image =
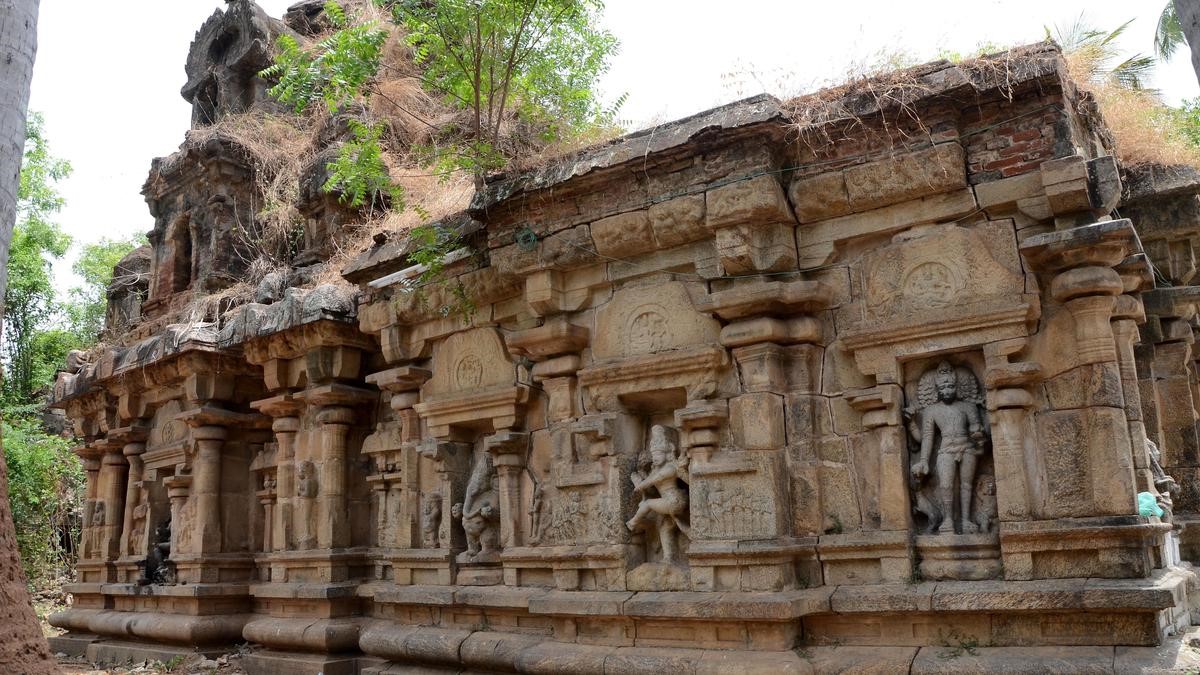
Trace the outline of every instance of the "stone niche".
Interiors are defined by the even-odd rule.
[[[921,578],[932,580],[956,579],[965,580],[996,578],[1001,574],[995,471],[990,444],[991,430],[981,378],[976,374],[984,370],[981,351],[916,360],[905,364],[905,405],[903,413],[908,437],[907,475],[915,538],[915,551]]]
[[[481,328],[451,335],[433,346],[432,376],[421,388],[421,401],[413,407],[423,421],[426,432],[419,451],[434,461],[439,478],[433,491],[421,495],[420,501],[429,505],[431,519],[436,510],[447,525],[438,532],[446,534],[447,551],[459,550],[453,559],[458,570],[456,581],[462,584],[488,585],[502,583],[501,552],[518,546],[527,531],[522,514],[522,489],[529,445],[525,425],[525,408],[530,399],[530,386],[518,379],[517,369],[496,329]],[[440,498],[440,506],[431,501]]]

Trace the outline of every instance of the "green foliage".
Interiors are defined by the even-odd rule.
[[[44,119],[41,113],[30,111],[26,126],[26,140],[18,190],[17,223],[32,226],[46,224],[46,220],[61,210],[64,201],[55,188],[56,183],[68,177],[72,170],[69,162],[52,156],[44,132]]]
[[[1053,27],[1044,27],[1046,39],[1055,41],[1067,53],[1085,62],[1094,79],[1127,89],[1136,90],[1146,89],[1146,84],[1155,66],[1155,58],[1140,54],[1134,54],[1118,61],[1121,55],[1116,41],[1134,20],[1128,21],[1109,32],[1092,28],[1081,15],[1067,28]]]
[[[980,642],[978,638],[972,635],[965,634],[953,628],[947,635],[940,637],[943,648],[936,655],[942,659],[954,659],[966,654],[973,656],[977,655]]]
[[[394,183],[383,160],[380,138],[384,131],[383,124],[369,126],[352,119],[348,122],[353,135],[352,139],[342,144],[337,159],[327,165],[329,176],[322,188],[327,192],[339,192],[339,201],[356,208],[381,205],[380,196],[387,195],[394,210],[399,211],[404,210],[404,193],[402,188]]]
[[[602,107],[594,89],[618,43],[609,32],[596,28],[603,4],[598,0],[375,0],[377,5],[390,8],[394,22],[404,26],[425,86],[472,115],[468,130],[446,129],[437,143],[423,150],[424,159],[441,174],[468,170],[481,188],[485,174],[503,166],[507,159],[501,148],[502,127],[513,120],[541,144],[559,140],[613,121],[617,107]],[[331,0],[324,7],[335,31],[311,48],[291,36],[280,37],[275,63],[259,74],[276,82],[269,93],[299,114],[321,101],[331,113],[375,95],[382,51],[390,32],[374,21],[366,20]],[[326,192],[338,192],[340,201],[355,208],[388,206],[397,211],[406,207],[403,191],[390,178],[381,142],[385,127],[369,120],[350,119],[351,137],[340,146],[337,159],[327,164],[329,176],[323,187]],[[424,284],[444,276],[444,256],[459,247],[458,240],[436,225],[413,230],[411,261],[427,268],[416,282]],[[470,314],[474,308],[460,283],[448,289],[454,300],[439,311]]]
[[[70,164],[51,155],[44,131],[42,117],[34,112],[29,118],[17,203],[18,218],[9,250],[8,285],[4,299],[3,354],[5,371],[0,396],[0,412],[3,418],[2,438],[8,473],[11,506],[16,524],[18,549],[28,579],[36,585],[50,580],[70,565],[67,542],[78,539],[77,507],[83,480],[80,464],[69,449],[69,440],[45,432],[40,415],[39,392],[49,386],[69,350],[85,345],[78,332],[58,323],[61,308],[55,297],[51,264],[65,255],[71,241],[51,219],[64,206],[55,184],[70,174]],[[77,268],[89,283],[100,273],[89,264],[86,270]]]
[[[414,286],[418,291],[420,286],[439,280],[443,277],[447,255],[462,248],[463,244],[455,232],[438,224],[428,224],[409,230],[410,241],[412,245],[409,259],[413,264],[423,266],[425,270],[416,278]],[[477,309],[460,281],[448,286],[450,297],[446,303],[436,309],[442,316],[461,315],[468,321]]]
[[[350,15],[337,3],[331,0],[324,5],[325,12],[337,30],[310,50],[304,49],[293,36],[284,34],[277,40],[279,51],[273,65],[262,71],[261,76],[279,80],[268,92],[278,100],[293,107],[298,115],[316,101],[323,100],[331,111],[336,111],[364,95],[367,85],[377,74],[382,48],[388,33],[374,21],[358,22],[357,17]]]
[[[3,353],[5,372],[2,389],[3,401],[10,404],[32,402],[36,391],[45,381],[38,379],[38,373],[45,369],[37,358],[39,351],[36,347],[38,333],[51,318],[55,308],[51,260],[63,257],[71,240],[55,225],[40,218],[18,223],[14,230],[9,253],[9,277],[5,300]]]
[[[145,235],[138,235],[125,239],[115,239],[103,238],[96,242],[82,245],[79,259],[72,266],[73,271],[82,278],[83,284],[70,289],[70,301],[64,308],[71,332],[80,343],[89,344],[95,341],[103,329],[107,303],[107,290],[114,280],[114,269],[118,262],[134,249],[146,243]],[[119,278],[115,281],[119,284],[133,284],[139,280]]]
[[[990,54],[1001,52],[1010,48],[1009,46],[1005,46],[989,40],[977,43],[974,49],[968,52],[961,52],[940,47],[935,57],[939,59],[944,59],[953,63],[958,63]]]
[[[423,80],[426,87],[444,95],[451,104],[471,112],[467,143],[450,148],[449,162],[476,175],[477,186],[485,173],[500,167],[502,160],[499,151],[501,130],[511,112],[537,129],[544,143],[567,138],[594,126],[611,123],[616,111],[602,107],[596,95],[596,86],[618,44],[610,32],[597,28],[603,5],[599,0],[443,0],[436,2],[405,0],[390,4],[396,22],[405,26],[418,63],[424,67]]]
[[[1177,48],[1186,44],[1186,38],[1176,12],[1173,0],[1167,0],[1158,20],[1154,37],[1154,53],[1164,61],[1170,59],[1174,54]]]
[[[78,539],[78,522],[70,515],[76,510],[84,480],[83,472],[78,459],[70,452],[70,444],[66,439],[48,434],[41,427],[41,421],[28,408],[5,410],[2,431],[5,460],[7,464],[11,506],[14,520],[18,525],[16,538],[21,559],[28,579],[34,584],[52,579],[55,574],[69,567],[68,555],[61,545],[62,533],[67,533],[71,540]]]
[[[1200,97],[1183,100],[1179,108],[1169,108],[1170,122],[1176,133],[1185,139],[1191,146],[1200,148]]]

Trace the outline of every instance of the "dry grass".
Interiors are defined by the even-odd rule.
[[[1078,86],[1093,97],[1113,138],[1118,159],[1128,165],[1150,164],[1187,165],[1200,168],[1200,149],[1190,143],[1157,93],[1152,90],[1134,90],[1119,85],[1106,76],[1103,67],[1104,63],[1094,52],[1083,50],[1066,55],[1069,73]]]
[[[383,231],[393,235],[466,209],[473,195],[472,175],[461,170],[439,176],[426,162],[432,150],[460,141],[467,126],[468,115],[422,85],[420,68],[416,65],[402,29],[391,23],[386,12],[369,0],[350,0],[347,9],[389,31],[382,53],[380,70],[363,105],[348,106],[343,112],[371,126],[382,123],[387,129],[381,139],[383,159],[394,182],[405,191],[406,209],[384,212],[368,209],[354,215],[355,222],[343,226],[327,244],[332,253],[327,259],[292,278],[302,278],[305,286],[346,283],[339,272],[371,244],[372,236]],[[261,110],[227,116],[210,126],[197,128],[188,133],[188,144],[197,145],[216,139],[234,144],[254,167],[261,204],[256,205],[254,222],[240,223],[238,249],[246,270],[221,291],[194,298],[178,317],[186,322],[213,321],[230,308],[250,301],[260,280],[272,271],[290,271],[297,240],[302,238],[306,224],[300,209],[302,179],[345,135],[344,121],[328,113],[320,103],[304,115],[270,114]],[[531,166],[619,135],[621,129],[609,129],[549,147],[537,140],[541,131],[509,112],[499,150],[510,159],[510,169]],[[332,32],[332,26],[326,32],[301,39],[302,47],[314,47]]]
[[[331,284],[338,285],[350,285],[341,276],[341,271],[357,256],[372,245],[372,239],[379,232],[397,235],[426,223],[440,220],[466,209],[474,193],[474,187],[470,176],[460,174],[444,180],[429,174],[408,174],[393,178],[405,189],[409,207],[401,211],[390,211],[347,228],[340,239],[334,242],[334,252],[321,266],[312,278],[313,285]]]
[[[255,210],[258,216],[250,223],[240,223],[242,246],[239,251],[253,272],[261,272],[254,282],[271,269],[284,262],[297,227],[302,227],[303,220],[297,208],[302,174],[311,166],[319,150],[317,138],[331,121],[327,115],[317,107],[306,115],[278,115],[260,112],[252,112],[226,116],[213,125],[193,129],[188,134],[188,142],[199,145],[213,138],[229,139],[241,149],[256,171],[257,188],[255,192],[262,200]],[[257,261],[263,257],[274,264],[265,265]]]
[[[815,154],[821,154],[841,142],[866,142],[894,149],[916,142],[929,140],[929,129],[916,103],[944,87],[941,72],[955,67],[968,79],[984,88],[995,87],[1006,97],[1011,98],[1014,62],[1044,53],[1045,45],[1033,44],[953,62],[942,60],[911,66],[911,54],[881,52],[868,61],[852,64],[839,81],[813,92],[786,99],[781,106],[792,121],[797,139]]]

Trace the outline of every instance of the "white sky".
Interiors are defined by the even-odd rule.
[[[852,2],[751,0],[608,0],[604,21],[623,44],[602,87],[611,95],[629,93],[622,115],[635,127],[677,118],[787,82],[788,94],[837,80],[855,64],[869,62],[881,52],[906,51],[922,61],[933,59],[941,48],[970,54],[980,43],[1009,44],[1041,40],[1044,25],[1070,25],[1084,10],[1089,24],[1108,30],[1134,18],[1121,43],[1127,51],[1150,52],[1155,22],[1166,0],[860,0]],[[59,221],[78,242],[148,231],[154,223],[139,192],[153,158],[174,152],[190,122],[190,107],[177,93],[185,80],[183,68],[189,44],[203,21],[225,2],[218,0],[126,0],[118,4],[73,0],[42,0],[38,51],[30,107],[43,113],[53,153],[72,162],[75,174],[60,187],[68,203]],[[1168,64],[1159,65],[1155,83],[1171,103],[1200,94],[1185,48]],[[293,0],[258,0],[269,13],[279,17]],[[68,264],[59,266],[60,283],[70,286]],[[729,77],[740,72],[759,76]]]

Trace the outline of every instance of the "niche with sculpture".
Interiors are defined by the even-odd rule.
[[[169,515],[155,527],[150,543],[147,557],[138,565],[141,569],[141,577],[138,581],[139,585],[174,585],[176,581],[175,564],[170,560],[171,550],[171,520]]]
[[[989,443],[989,428],[979,380],[969,365],[940,360],[920,371],[905,411],[910,440],[909,481],[915,528],[918,534],[949,535],[985,534],[995,532],[996,503],[995,482]]]
[[[630,573],[630,590],[683,590],[688,588],[686,552],[690,539],[689,498],[690,485],[689,458],[680,452],[676,431],[657,423],[650,428],[645,451],[639,457],[639,466],[629,475],[637,508],[625,525],[632,534],[642,534],[646,561]]]
[[[462,502],[453,505],[451,516],[462,525],[465,536],[467,549],[459,554],[457,559],[459,563],[495,563],[499,561],[500,515],[498,477],[491,455],[481,441],[477,441],[470,474]]]

